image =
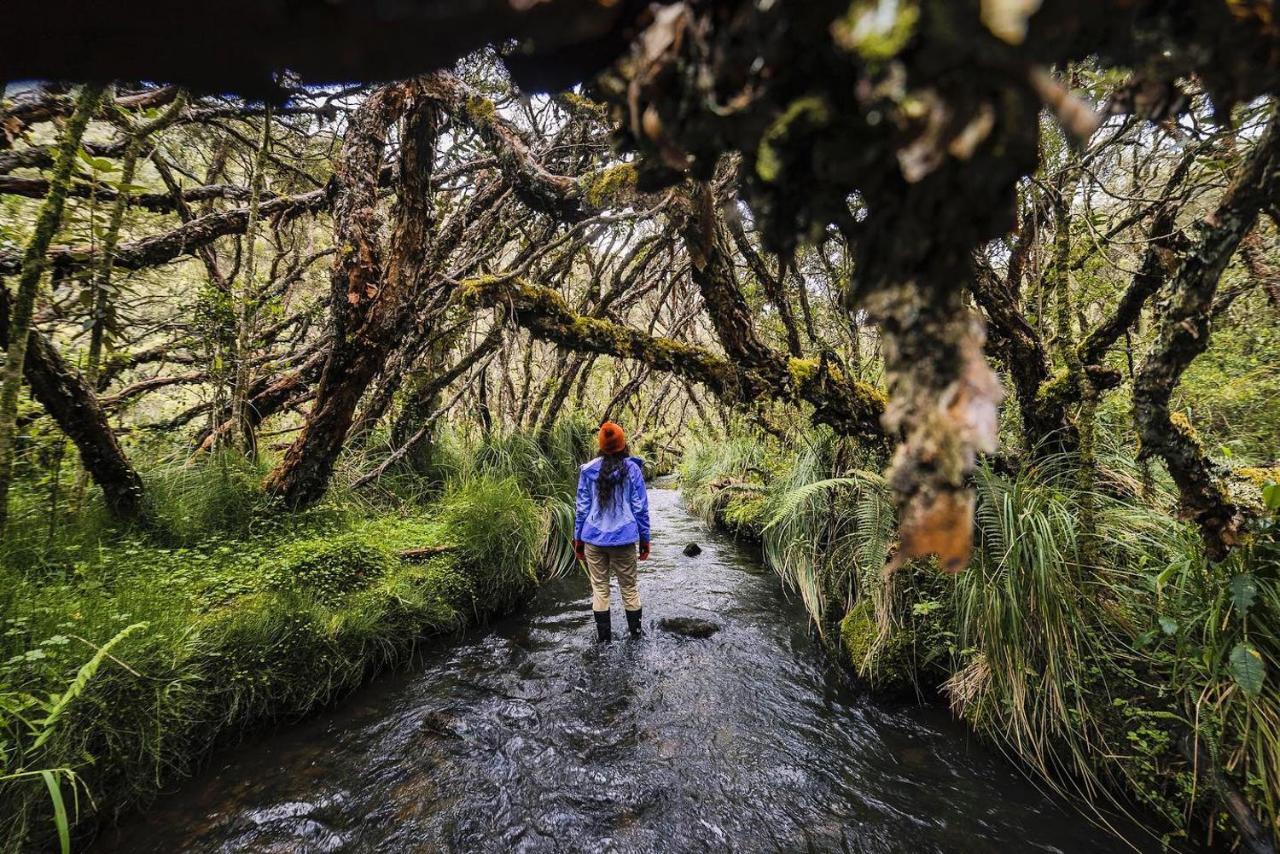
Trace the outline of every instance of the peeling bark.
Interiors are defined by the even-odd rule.
[[[323,496],[361,396],[377,374],[396,341],[395,334],[412,302],[415,287],[420,284],[434,222],[430,198],[431,171],[438,120],[436,107],[419,81],[387,85],[370,96],[355,113],[334,176],[339,189],[334,208],[335,243],[342,248],[336,258],[331,279],[332,344],[306,425],[263,487],[291,507],[308,506]],[[388,125],[404,117],[400,155],[401,182],[389,258],[378,235],[377,186]]]

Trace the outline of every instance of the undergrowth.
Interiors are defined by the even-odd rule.
[[[560,542],[572,517],[572,485],[591,433],[570,422],[540,440],[523,436],[481,437],[446,433],[439,438],[438,464],[430,475],[396,472],[399,490],[357,495],[338,487],[320,507],[296,514],[274,511],[256,489],[266,468],[223,454],[192,464],[159,462],[146,470],[151,524],[125,529],[110,526],[91,493],[53,527],[34,492],[16,495],[16,511],[0,552],[0,838],[2,851],[90,834],[94,823],[135,807],[190,770],[215,746],[264,724],[296,718],[345,694],[379,671],[406,662],[421,637],[454,631],[519,604],[542,576],[564,571],[573,558]]]
[[[760,541],[766,561],[804,602],[819,633],[873,688],[944,694],[956,714],[1037,772],[1042,780],[1090,803],[1127,810],[1136,804],[1161,816],[1156,834],[1172,845],[1195,832],[1234,833],[1220,802],[1237,789],[1273,831],[1280,830],[1280,524],[1280,486],[1263,487],[1272,504],[1245,544],[1221,565],[1207,561],[1195,530],[1177,519],[1171,485],[1147,477],[1121,448],[1101,449],[1096,489],[1083,497],[1071,459],[1051,459],[1008,476],[984,467],[976,474],[975,554],[968,569],[951,578],[926,561],[914,561],[888,579],[881,573],[896,537],[890,495],[879,473],[884,463],[824,430],[800,434],[785,443],[745,432],[690,448],[680,471],[687,501],[703,518]],[[1086,497],[1098,520],[1094,531],[1081,530],[1081,500]],[[1199,747],[1199,770],[1189,759]]]

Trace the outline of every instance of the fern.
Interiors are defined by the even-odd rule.
[[[135,631],[146,628],[148,624],[143,622],[130,625],[119,632],[98,650],[93,657],[80,668],[75,678],[64,692],[52,700],[49,712],[45,719],[40,722],[41,729],[32,745],[31,750],[39,749],[55,732],[58,721],[72,703],[81,695],[110,653],[110,650]]]
[[[887,489],[887,484],[883,477],[875,473],[858,471],[848,476],[828,478],[802,484],[775,497],[771,512],[764,528],[766,531],[788,519],[811,500],[825,492],[847,487],[854,488],[867,484],[883,489]]]

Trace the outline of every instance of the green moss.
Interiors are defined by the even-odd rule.
[[[888,406],[889,400],[888,394],[883,390],[871,384],[859,381],[855,381],[851,384],[855,395],[863,405],[870,409],[882,412]]]
[[[788,367],[794,386],[798,389],[816,376],[819,364],[817,359],[797,358],[793,357],[788,360]]]
[[[601,208],[624,193],[634,189],[637,178],[636,166],[631,163],[619,163],[585,175],[578,179],[579,190],[586,201],[592,208]]]
[[[422,564],[406,565],[389,575],[375,588],[360,595],[368,603],[382,603],[382,621],[393,621],[405,627],[405,631],[415,635],[427,630],[440,632],[461,629],[468,623],[470,616],[476,613],[476,586],[474,581],[459,568],[455,559],[444,554]]]
[[[921,15],[918,3],[911,0],[854,0],[845,15],[833,22],[831,30],[834,41],[845,50],[857,53],[862,59],[870,63],[886,62],[899,54],[907,45],[916,31]]]
[[[765,495],[761,492],[749,491],[738,491],[730,495],[721,514],[724,524],[731,529],[740,533],[750,533],[754,535],[763,527],[766,505]]]
[[[567,91],[560,94],[559,98],[567,108],[571,110],[592,115],[600,119],[606,118],[608,114],[608,109],[606,105],[574,92]]]
[[[874,612],[868,600],[861,600],[842,619],[839,626],[841,645],[847,662],[856,670],[861,671],[870,658],[875,645],[878,630],[874,618]]]
[[[871,598],[863,596],[839,623],[840,646],[846,662],[875,688],[885,690],[902,689],[913,685],[915,668],[911,655],[913,644],[911,633],[900,627],[882,639]]]
[[[531,284],[523,280],[494,276],[482,276],[460,282],[456,292],[457,298],[463,305],[473,308],[501,301],[507,303],[516,302],[516,310],[538,315],[559,328],[545,335],[556,340],[571,340],[579,346],[583,344],[623,357],[637,359],[662,369],[669,369],[673,366],[694,366],[710,380],[724,387],[729,386],[734,373],[732,366],[725,360],[698,347],[662,337],[650,337],[636,333],[624,326],[599,318],[577,315],[556,290]]]
[[[1270,467],[1245,467],[1234,469],[1233,474],[1237,477],[1247,481],[1260,489],[1270,483],[1280,483],[1280,466],[1272,466]]]
[[[771,124],[762,137],[757,151],[755,168],[758,176],[766,182],[776,182],[783,172],[784,161],[781,148],[794,137],[798,125],[813,127],[826,125],[830,120],[830,109],[824,98],[817,96],[807,96],[792,101],[780,116]]]
[[[1056,372],[1048,379],[1041,384],[1036,393],[1037,402],[1042,406],[1057,402],[1062,403],[1071,391],[1072,386],[1071,379],[1068,371],[1064,369]]]
[[[872,412],[882,412],[888,404],[888,397],[885,392],[873,385],[860,381],[849,379],[837,365],[828,363],[825,369],[826,375],[832,382],[845,388],[860,408]],[[796,393],[802,393],[805,387],[817,379],[821,362],[814,358],[799,358],[793,357],[788,360],[788,370]]]
[[[479,95],[470,96],[465,105],[465,109],[469,117],[476,123],[482,125],[492,122],[496,115],[496,107],[492,101]]]
[[[1187,416],[1181,412],[1171,412],[1169,417],[1170,423],[1175,431],[1194,446],[1197,451],[1203,455],[1204,451],[1203,443]]]

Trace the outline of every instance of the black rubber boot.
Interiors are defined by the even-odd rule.
[[[641,637],[643,633],[642,628],[642,618],[643,608],[633,610],[626,610],[625,613],[630,633],[633,638]]]
[[[610,611],[607,610],[603,611],[593,611],[596,623],[599,641],[603,643],[612,641],[612,637]]]

